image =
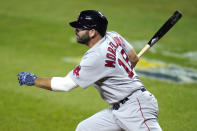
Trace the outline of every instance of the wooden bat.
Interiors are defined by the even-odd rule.
[[[166,34],[176,23],[182,16],[182,15],[179,11],[175,11],[174,13],[162,26],[154,35],[141,51],[139,52],[137,56],[140,58],[147,50],[151,47]]]

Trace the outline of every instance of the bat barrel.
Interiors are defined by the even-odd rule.
[[[146,46],[142,49],[138,55],[138,57],[140,57],[152,46],[159,40],[164,36],[162,35],[165,35],[176,23],[182,16],[182,15],[179,11],[175,11],[173,14],[162,26],[154,35],[150,40]]]
[[[182,16],[182,15],[179,11],[175,11],[173,14],[162,26],[154,35],[148,43],[151,47],[152,46],[159,40],[164,36],[162,35],[165,35],[176,23]]]

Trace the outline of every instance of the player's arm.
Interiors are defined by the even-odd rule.
[[[45,78],[39,77],[35,79],[34,84],[36,86],[44,89],[51,90],[52,90],[51,86],[51,82],[52,78]]]
[[[133,67],[135,67],[137,63],[139,60],[139,59],[134,49],[132,48],[133,49],[129,50],[128,54],[130,62],[132,63]]]
[[[44,89],[55,91],[67,91],[65,92],[72,90],[74,88],[78,87],[78,86],[69,76],[68,74],[66,77],[54,77],[48,78],[38,77],[35,75],[31,73],[27,72],[22,72],[18,74],[18,78],[20,85],[24,85],[33,86],[33,85]]]

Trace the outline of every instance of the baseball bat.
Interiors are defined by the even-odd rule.
[[[147,50],[151,47],[166,34],[176,23],[182,16],[182,15],[179,11],[175,11],[173,14],[161,27],[154,35],[141,51],[139,52],[137,56],[140,58]]]

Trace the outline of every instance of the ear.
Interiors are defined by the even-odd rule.
[[[90,38],[94,38],[96,36],[97,32],[95,29],[91,29],[90,31],[89,29],[89,36]]]

